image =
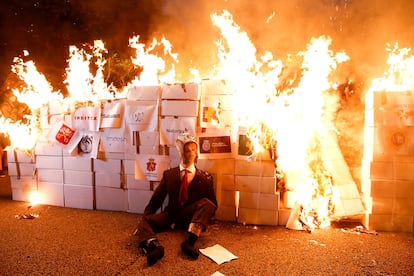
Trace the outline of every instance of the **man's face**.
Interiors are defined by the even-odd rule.
[[[197,155],[197,144],[193,142],[189,142],[184,145],[183,152],[184,150],[183,159],[183,163],[186,165],[190,165],[194,163],[196,159]]]

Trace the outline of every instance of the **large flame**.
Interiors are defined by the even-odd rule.
[[[103,76],[104,68],[106,61],[104,55],[107,51],[102,40],[95,40],[93,46],[87,45],[83,48],[80,49],[75,46],[70,46],[69,53],[68,67],[66,70],[67,77],[65,81],[69,95],[68,100],[73,103],[79,103],[90,102],[95,103],[101,101],[99,100],[112,99],[117,95],[114,92],[112,87],[106,83]],[[91,62],[95,60],[94,64],[96,69],[95,74],[92,74],[91,69]]]
[[[414,87],[414,56],[410,56],[409,54],[411,50],[410,48],[399,48],[398,43],[393,46],[389,45],[386,49],[389,53],[387,61],[389,68],[385,73],[383,77],[374,79],[370,88],[369,91],[412,91]]]
[[[235,123],[231,131],[235,135],[241,127],[248,129],[248,136],[252,143],[253,156],[265,150],[272,152],[276,167],[287,172],[300,173],[302,182],[296,199],[312,217],[316,219],[315,225],[320,226],[325,224],[332,207],[332,180],[329,174],[329,169],[321,149],[324,140],[334,129],[332,119],[338,99],[332,92],[333,85],[328,79],[340,63],[349,59],[345,52],[335,52],[329,48],[332,42],[330,37],[324,36],[312,38],[304,51],[276,59],[270,51],[259,52],[247,34],[234,21],[230,12],[225,10],[211,15],[212,24],[221,31],[221,38],[216,42],[218,61],[210,70],[208,76],[201,76],[197,68],[188,68],[194,82],[204,78],[225,79],[233,93],[233,106]],[[127,87],[118,91],[111,85],[106,83],[103,74],[106,63],[105,56],[107,52],[102,41],[98,40],[92,45],[85,45],[81,48],[70,46],[65,84],[69,93],[68,97],[63,97],[61,93],[53,90],[43,74],[38,72],[33,61],[23,62],[22,58],[16,58],[13,70],[26,85],[19,90],[13,91],[20,102],[27,104],[31,110],[27,123],[18,122],[13,123],[5,117],[0,118],[1,131],[9,134],[14,147],[29,149],[33,147],[38,137],[38,114],[41,107],[51,102],[59,103],[63,114],[74,104],[91,103],[118,98],[124,98]],[[131,60],[134,65],[139,68],[139,75],[128,85],[156,85],[181,82],[176,76],[175,69],[179,62],[178,54],[173,52],[173,46],[164,36],[159,40],[154,38],[148,46],[139,42],[139,36],[133,36],[129,41],[129,46],[136,51]],[[391,49],[388,61],[390,68],[385,77],[374,81],[371,90],[385,89],[398,91],[412,89],[414,85],[413,70],[414,58],[408,57],[409,49],[399,49],[395,47]],[[20,138],[26,142],[25,146],[19,142]],[[290,69],[295,74],[286,74]]]
[[[178,54],[172,52],[172,44],[163,36],[160,42],[155,38],[153,38],[152,42],[147,48],[144,43],[139,43],[139,36],[135,36],[131,38],[130,37],[129,46],[135,50],[135,55],[137,56],[131,58],[133,64],[141,69],[140,75],[133,81],[133,85],[158,85],[164,83],[175,83],[175,64],[178,63]],[[168,71],[166,63],[169,58],[171,68]],[[161,52],[162,56],[157,55]]]
[[[234,92],[234,108],[238,124],[234,127],[244,126],[249,129],[248,136],[252,142],[253,151],[257,153],[264,149],[271,150],[276,146],[277,164],[284,171],[298,172],[303,174],[297,196],[297,201],[316,218],[315,226],[326,225],[325,219],[332,210],[332,182],[321,151],[320,141],[333,126],[333,122],[329,120],[332,116],[333,109],[328,108],[327,102],[332,103],[331,98],[328,102],[326,97],[333,97],[328,93],[332,86],[328,79],[330,75],[336,68],[338,63],[345,62],[349,58],[344,52],[336,53],[329,49],[331,38],[323,36],[312,39],[305,51],[297,54],[297,58],[302,58],[301,75],[296,87],[289,86],[278,90],[280,77],[283,67],[282,61],[273,59],[271,53],[265,52],[258,58],[256,49],[245,32],[240,31],[229,12],[225,11],[220,15],[216,14],[212,15],[212,19],[215,25],[220,28],[223,38],[218,44],[220,64],[216,68],[218,77],[226,79]]]
[[[414,91],[414,55],[410,55],[411,48],[399,48],[398,42],[393,46],[389,45],[386,49],[389,53],[387,63],[389,67],[382,77],[373,79],[373,80],[365,96],[366,104],[366,109],[372,111],[374,107],[374,93],[383,91],[399,93],[400,92],[410,92]],[[374,129],[371,127],[366,127],[364,135],[364,158],[366,162],[372,161],[374,145]],[[369,113],[373,115],[365,117],[365,124],[368,126],[374,126],[374,119],[373,112]],[[413,114],[409,112],[408,117],[414,120]],[[407,107],[408,109],[408,102]]]

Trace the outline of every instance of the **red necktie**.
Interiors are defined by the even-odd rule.
[[[185,204],[188,199],[188,170],[185,169],[184,171],[184,175],[181,183],[180,190],[179,198],[179,202],[181,205]]]

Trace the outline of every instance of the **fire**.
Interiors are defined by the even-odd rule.
[[[81,49],[75,46],[69,46],[69,54],[68,67],[66,70],[66,77],[65,84],[70,95],[67,99],[73,103],[80,103],[89,102],[96,103],[104,99],[114,99],[116,94],[114,92],[111,86],[106,83],[103,76],[104,67],[106,63],[104,55],[107,51],[102,41],[96,40],[93,46],[87,45]],[[96,70],[94,75],[91,71],[91,62],[95,61],[94,63]]]
[[[43,199],[41,194],[37,191],[32,191],[29,196],[29,201],[32,205],[41,204],[42,204]]]
[[[332,41],[330,37],[324,36],[312,38],[304,51],[279,59],[274,58],[270,50],[259,53],[247,33],[242,31],[234,21],[230,12],[225,10],[211,15],[212,22],[220,31],[222,37],[216,42],[218,62],[210,71],[208,76],[201,76],[197,68],[188,68],[194,82],[204,78],[225,79],[233,93],[233,107],[236,124],[230,129],[234,138],[241,127],[248,130],[247,134],[252,143],[253,157],[264,151],[268,151],[278,169],[286,173],[288,185],[297,185],[296,201],[302,206],[301,214],[312,227],[323,227],[329,225],[329,217],[334,205],[334,185],[327,160],[322,150],[325,139],[331,135],[334,129],[332,118],[339,99],[330,92],[334,85],[328,80],[339,64],[349,59],[345,52],[335,52],[330,49]],[[2,118],[1,125],[10,136],[14,148],[33,148],[39,135],[38,117],[39,109],[53,102],[61,106],[61,113],[69,112],[73,105],[87,103],[96,104],[100,101],[124,98],[127,87],[118,91],[105,81],[103,72],[106,64],[105,56],[107,51],[103,42],[98,40],[92,45],[85,45],[81,48],[70,46],[65,84],[69,93],[67,97],[52,88],[43,75],[37,71],[33,61],[24,62],[17,57],[12,70],[27,84],[23,89],[14,91],[20,102],[27,104],[32,111],[27,124],[18,123],[12,124],[6,118]],[[179,82],[175,70],[179,60],[170,42],[164,37],[159,40],[154,38],[148,46],[139,42],[139,35],[129,39],[129,46],[136,51],[130,61],[140,69],[140,73],[129,85],[156,85]],[[405,89],[413,86],[413,82],[407,84],[406,74],[413,74],[413,58],[406,59],[409,50],[393,48],[388,62],[391,67],[386,78],[374,82],[375,87],[387,87],[387,82],[398,83],[398,89]],[[287,70],[295,70],[296,74],[285,76]],[[22,145],[17,137],[22,138],[28,144]],[[296,175],[296,179],[292,181],[289,175]],[[267,20],[271,20],[275,16],[274,12]],[[405,77],[399,74],[402,70]]]
[[[382,78],[378,78],[374,79],[370,88],[369,91],[381,91],[385,90],[390,91],[408,91],[414,89],[414,56],[410,56],[409,54],[411,50],[410,48],[399,48],[398,43],[392,47],[389,45],[386,49],[389,53],[387,63],[389,66],[389,68]]]
[[[2,115],[0,118],[0,133],[4,133],[6,135],[10,138],[10,143],[11,143],[10,147],[14,149],[18,149],[24,152],[30,152],[34,147],[39,136],[39,130],[37,125],[35,121],[31,120],[27,123],[22,123],[21,121],[13,122],[6,118]]]
[[[264,53],[260,58],[256,58],[258,52],[247,35],[234,22],[230,13],[225,10],[221,15],[215,14],[211,17],[214,23],[222,32],[223,40],[218,42],[220,64],[216,67],[218,77],[226,79],[234,91],[234,105],[236,112],[238,127],[249,127],[248,136],[252,142],[253,151],[257,153],[264,150],[277,151],[277,165],[284,171],[304,174],[300,181],[296,199],[314,219],[312,223],[316,227],[330,225],[326,221],[333,207],[332,198],[333,198],[332,185],[319,145],[333,125],[330,120],[333,111],[326,105],[329,89],[333,88],[328,79],[331,72],[336,69],[338,64],[348,60],[348,56],[343,52],[335,53],[329,49],[331,39],[324,36],[312,39],[305,52],[298,53],[297,57],[302,58],[302,74],[296,87],[290,87],[285,90],[276,90],[283,67],[282,61],[273,59],[271,53]]]
[[[34,148],[34,146],[40,134],[38,122],[39,110],[42,106],[47,104],[52,99],[56,98],[57,96],[43,74],[38,71],[34,62],[31,60],[24,62],[22,57],[16,57],[12,66],[12,71],[23,81],[25,85],[12,89],[14,95],[15,95],[19,102],[27,105],[32,112],[29,114],[21,114],[23,119],[13,122],[2,115],[0,118],[0,128],[1,132],[9,136],[12,148],[16,148],[24,151],[28,151]],[[24,51],[25,58],[29,55],[28,51]]]
[[[374,92],[388,91],[391,92],[405,92],[414,90],[414,55],[410,55],[411,48],[399,48],[398,42],[392,48],[389,44],[386,50],[389,53],[387,63],[389,66],[388,70],[384,73],[383,77],[373,79],[372,83],[367,92],[365,97],[366,101],[366,109],[369,110],[374,108]],[[368,162],[372,161],[374,145],[374,128],[366,128],[364,135],[364,161]],[[413,115],[409,111],[409,104],[406,105],[406,110],[402,110],[407,120],[413,119]],[[374,122],[373,112],[370,113],[373,115],[366,117],[366,125],[373,126]]]
[[[155,37],[151,44],[146,49],[145,44],[139,42],[139,36],[135,36],[131,38],[130,37],[129,46],[135,50],[135,55],[137,56],[131,58],[133,64],[142,69],[140,76],[135,79],[131,84],[138,85],[157,85],[163,83],[175,83],[175,69],[174,64],[178,62],[178,54],[172,52],[172,45],[164,36],[159,42]],[[166,60],[170,58],[171,67],[167,72],[166,65]],[[163,53],[163,57],[158,56],[158,51]]]
[[[53,89],[43,74],[39,73],[35,64],[31,59],[25,63],[21,57],[15,57],[13,67],[12,65],[12,70],[26,85],[25,87],[21,87],[21,89],[13,89],[14,95],[18,98],[19,102],[23,103],[29,106],[30,109],[34,110],[39,108],[43,105],[48,103],[52,99],[56,97],[56,93],[54,93]],[[24,55],[27,56],[29,55],[28,51],[24,51]]]

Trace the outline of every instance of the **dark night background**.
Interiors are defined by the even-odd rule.
[[[351,58],[347,74],[354,76],[359,75],[364,79],[383,72],[386,58],[385,47],[387,42],[394,43],[398,41],[401,47],[410,47],[414,39],[414,34],[411,30],[412,15],[414,11],[412,1],[406,0],[387,1],[383,0],[302,0],[289,1],[277,0],[272,1],[222,0],[201,1],[173,0],[8,0],[0,2],[0,88],[9,76],[13,57],[22,55],[23,50],[27,50],[39,69],[52,84],[54,88],[64,89],[62,82],[64,77],[69,45],[81,45],[99,39],[103,40],[108,51],[108,57],[117,60],[128,60],[131,53],[128,44],[128,39],[134,34],[140,34],[140,42],[145,42],[154,35],[165,34],[180,55],[189,56],[180,58],[182,63],[204,64],[211,60],[211,54],[205,45],[213,45],[218,38],[217,31],[212,25],[209,15],[214,11],[227,8],[234,16],[236,23],[240,25],[242,30],[246,31],[259,50],[271,50],[276,58],[282,57],[288,53],[304,50],[311,37],[323,34],[332,36],[334,47],[345,50]],[[268,25],[265,21],[275,11],[274,17]],[[115,77],[128,73],[122,72]]]
[[[288,54],[294,54],[305,50],[312,37],[326,35],[332,38],[331,48],[335,51],[344,50],[351,59],[335,71],[334,81],[341,84],[352,80],[352,87],[339,86],[355,94],[357,101],[362,101],[364,91],[374,77],[381,77],[388,68],[386,61],[388,54],[385,48],[398,42],[401,48],[411,47],[414,43],[414,34],[412,28],[414,9],[414,0],[295,0],[291,1],[279,0],[195,0],[191,1],[185,0],[9,0],[0,2],[0,107],[10,103],[11,88],[18,86],[17,76],[10,72],[14,57],[22,56],[24,49],[30,53],[27,59],[33,59],[39,72],[43,73],[55,91],[66,92],[64,82],[70,44],[82,48],[84,44],[93,44],[93,40],[102,40],[108,52],[105,78],[106,82],[122,88],[140,72],[129,62],[133,52],[129,45],[129,38],[135,35],[140,35],[140,42],[148,44],[154,37],[159,39],[163,35],[173,44],[173,52],[178,53],[180,61],[175,70],[178,80],[190,66],[199,69],[202,78],[217,63],[217,56],[215,43],[221,36],[218,29],[212,22],[210,17],[212,13],[226,9],[233,15],[234,20],[248,35],[257,49],[258,55],[266,51],[272,52],[275,58],[284,61]],[[2,115],[9,117],[18,113],[13,108],[1,108]],[[286,69],[288,79],[290,72],[296,72],[298,64]]]
[[[29,50],[30,58],[34,60],[38,68],[55,87],[60,85],[68,57],[68,45],[76,45],[80,47],[83,43],[92,43],[96,39],[102,39],[113,56],[117,54],[121,58],[127,58],[128,53],[128,39],[134,32],[145,38],[149,28],[150,16],[157,13],[156,1],[133,1],[129,0],[123,1],[112,0],[96,1],[68,0],[9,0],[0,2],[0,58],[1,64],[0,83],[4,83],[10,72],[11,65],[14,57],[21,56],[24,50]]]
[[[284,59],[287,55],[304,51],[311,38],[326,34],[332,38],[333,51],[344,50],[352,59],[336,72],[337,83],[347,83],[350,79],[353,86],[342,86],[340,93],[351,90],[353,97],[344,97],[336,123],[342,134],[340,138],[341,145],[349,155],[344,158],[360,160],[363,123],[363,94],[373,77],[381,77],[388,67],[386,61],[388,54],[385,49],[389,42],[391,46],[398,42],[400,48],[408,48],[414,45],[414,34],[412,30],[414,9],[414,1],[410,0],[272,0],[199,0],[14,0],[2,0],[0,5],[0,105],[2,114],[9,118],[24,113],[24,107],[19,107],[9,99],[11,94],[10,89],[16,86],[16,77],[11,71],[13,57],[22,56],[24,50],[28,51],[40,72],[44,74],[55,90],[65,92],[64,80],[70,44],[81,48],[84,43],[92,44],[94,40],[102,39],[108,52],[108,69],[111,77],[106,81],[121,87],[137,74],[129,59],[132,53],[128,45],[130,36],[140,35],[140,42],[145,43],[155,37],[160,38],[162,33],[172,43],[174,53],[179,53],[180,66],[187,70],[190,65],[200,70],[201,76],[218,61],[215,44],[220,37],[219,30],[212,24],[210,15],[214,12],[226,9],[232,13],[235,21],[249,36],[259,52],[270,51],[276,59]]]

